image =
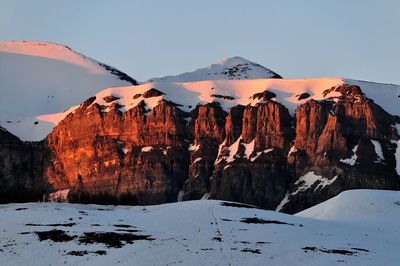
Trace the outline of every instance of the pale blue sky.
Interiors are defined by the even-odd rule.
[[[291,1],[219,1],[215,0],[179,1],[134,1],[68,0],[64,1],[50,0],[0,0],[0,40],[44,40],[65,44],[77,51],[116,67],[137,79],[143,81],[153,77],[184,72],[216,62],[223,58],[238,55],[261,64],[288,78],[299,78],[325,76],[340,76],[359,79],[400,84],[400,1],[379,0]]]

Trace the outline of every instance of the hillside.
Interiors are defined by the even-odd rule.
[[[68,47],[54,43],[26,41],[12,41],[8,42],[0,42],[0,82],[2,96],[0,98],[0,124],[15,135],[24,140],[42,141],[55,125],[40,119],[40,115],[58,113],[78,104],[104,88],[111,86],[119,86],[137,84],[137,82],[124,73],[72,50]]]
[[[138,262],[142,265],[263,265],[334,265],[338,264],[361,265],[397,265],[400,258],[396,248],[400,245],[400,233],[397,224],[400,214],[400,193],[391,191],[354,190],[346,192],[330,200],[294,216],[252,208],[249,206],[218,201],[193,201],[153,206],[107,206],[49,203],[8,204],[0,206],[0,230],[2,231],[0,249],[0,265],[41,265],[45,264],[88,265],[109,265],[113,264],[128,265]]]

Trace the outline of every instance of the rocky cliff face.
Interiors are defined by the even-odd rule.
[[[286,155],[289,149],[294,133],[292,127],[292,120],[287,109],[280,104],[273,101],[268,101],[253,106],[246,106],[240,115],[234,108],[230,113],[227,120],[226,133],[227,137],[219,148],[219,152],[211,180],[210,194],[213,198],[244,202],[271,209],[278,204],[280,199],[284,196],[291,177],[286,164]]]
[[[88,99],[62,121],[51,133],[43,143],[30,144],[24,143],[3,132],[1,136],[1,162],[4,166],[0,178],[3,196],[13,189],[22,187],[37,192],[70,189],[69,196],[70,201],[79,202],[150,204],[205,198],[223,199],[253,204],[264,208],[293,213],[323,201],[347,189],[360,188],[400,189],[400,180],[395,155],[399,150],[399,134],[393,125],[400,122],[399,116],[390,115],[372,100],[366,97],[358,86],[343,85],[324,91],[325,95],[335,95],[319,101],[309,100],[298,106],[293,117],[285,106],[275,101],[276,93],[265,91],[251,96],[251,104],[234,106],[227,111],[217,102],[199,105],[189,112],[184,112],[182,106],[162,98],[163,92],[153,89],[134,95],[132,99],[145,99],[131,109],[123,105],[115,95],[108,95],[101,99],[107,105],[101,105],[95,97]],[[150,107],[148,102],[158,102]],[[227,100],[235,99],[231,95]],[[12,165],[13,160],[19,164]]]
[[[106,112],[104,108],[93,102],[93,98],[88,100],[79,107],[75,113],[70,115],[54,129],[47,139],[48,145],[52,153],[52,158],[47,173],[48,179],[55,189],[73,188],[69,195],[73,201],[96,201],[109,200],[118,202],[130,198],[132,202],[143,204],[150,204],[175,201],[179,190],[182,186],[188,171],[188,142],[186,138],[186,122],[184,118],[185,114],[172,103],[162,100],[151,112],[147,111],[146,106],[142,103],[124,113],[119,110],[120,106],[116,103]]]
[[[343,190],[361,188],[390,189],[396,190],[400,189],[400,181],[399,174],[396,170],[396,164],[395,151],[397,147],[398,133],[393,126],[400,118],[389,114],[362,93],[359,87],[355,86],[344,85],[330,90],[335,90],[341,94],[338,99],[318,102],[312,100],[298,107],[296,111],[296,137],[295,142],[288,157],[288,165],[295,170],[296,180],[279,208],[283,211],[293,213],[309,207],[335,196]],[[319,176],[318,180],[311,178],[310,173]]]
[[[189,148],[190,156],[189,174],[187,179],[181,192],[179,200],[183,200],[200,199],[209,192],[210,186],[210,178],[212,175],[214,169],[214,165],[218,152],[219,145],[225,138],[225,126],[227,114],[218,104],[213,103],[200,106],[197,107],[192,114],[193,118],[190,124],[191,137],[192,143]]]
[[[35,143],[24,143],[4,129],[0,127],[0,203],[17,202],[36,201],[41,199],[46,190],[51,189],[46,180],[44,173],[48,156],[47,150],[43,142]]]

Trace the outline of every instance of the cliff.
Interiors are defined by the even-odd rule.
[[[213,87],[209,89],[213,100],[192,106],[179,100],[178,86],[160,84],[156,89],[147,85],[119,88],[102,92],[73,108],[43,141],[35,143],[22,142],[4,130],[0,131],[1,193],[3,201],[11,201],[27,199],[38,199],[43,194],[61,190],[68,191],[68,200],[72,202],[86,202],[121,204],[154,204],[184,200],[210,198],[236,201],[256,205],[262,208],[294,213],[326,200],[345,190],[357,188],[400,190],[399,163],[399,133],[396,128],[400,121],[399,116],[391,114],[370,98],[356,85],[340,84],[324,90],[319,98],[308,93],[296,94],[296,107],[277,101],[281,96],[272,90],[262,90],[252,94],[246,99],[217,91]]]

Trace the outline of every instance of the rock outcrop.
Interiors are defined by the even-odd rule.
[[[242,114],[238,115],[238,110],[232,109],[227,119],[226,134],[227,138],[220,146],[218,155],[211,181],[210,193],[212,198],[238,201],[251,204],[270,209],[275,207],[286,192],[288,184],[292,177],[288,171],[286,160],[286,155],[290,147],[294,134],[292,127],[292,120],[287,109],[281,104],[267,100],[267,102],[251,106],[244,107]]]
[[[68,116],[59,124],[47,138],[48,145],[53,155],[47,172],[48,180],[55,190],[71,188],[70,196],[73,201],[90,201],[99,202],[109,199],[118,203],[122,199],[131,198],[132,203],[147,204],[153,204],[174,201],[187,176],[188,154],[188,142],[186,138],[186,122],[184,118],[185,114],[169,102],[161,100],[159,104],[148,113],[144,102],[124,113],[120,112],[118,104],[114,105],[106,112],[104,107],[92,102],[96,99],[89,99],[78,108],[75,113]]]
[[[296,179],[279,209],[279,210],[291,213],[297,212],[326,200],[345,190],[361,188],[382,189],[391,189],[396,190],[400,189],[400,177],[396,170],[396,163],[395,152],[397,146],[396,142],[399,138],[397,131],[393,126],[399,118],[388,113],[363,94],[358,86],[343,85],[332,89],[342,94],[336,99],[318,102],[311,100],[298,107],[296,111],[296,137],[295,142],[288,157],[288,163],[295,171]],[[312,172],[321,178],[317,180],[302,180],[300,178]]]
[[[47,166],[46,164],[48,153],[46,148],[44,142],[32,143],[23,142],[0,126],[0,203],[35,201],[40,200],[45,192],[52,188],[48,184],[44,172]]]
[[[198,106],[192,113],[193,118],[190,124],[190,130],[192,133],[192,143],[189,148],[190,154],[189,174],[182,191],[180,200],[186,200],[199,199],[209,192],[210,186],[210,178],[212,175],[216,158],[218,154],[218,149],[219,145],[225,138],[225,125],[227,113],[216,103],[215,103]]]

